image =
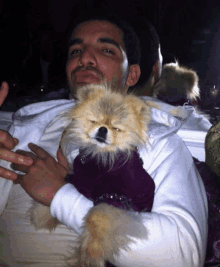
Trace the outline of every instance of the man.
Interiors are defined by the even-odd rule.
[[[56,115],[74,105],[74,101],[62,100],[54,102],[47,102],[47,107],[40,103],[20,110],[17,114],[15,122],[10,131],[19,141],[18,148],[26,150],[28,141],[35,142],[46,150],[30,143],[29,148],[34,152],[35,156],[27,152],[14,153],[9,151],[17,145],[17,140],[2,131],[0,158],[15,163],[14,168],[24,172],[24,176],[7,171],[8,165],[4,165],[6,169],[1,168],[2,177],[13,180],[17,177],[20,183],[11,187],[11,182],[4,179],[0,181],[2,200],[1,207],[2,217],[1,226],[10,242],[5,241],[2,259],[12,266],[46,266],[61,266],[64,262],[60,254],[66,254],[69,245],[74,245],[74,236],[80,232],[83,218],[94,204],[82,195],[71,184],[64,184],[63,179],[68,171],[67,164],[59,149],[57,155],[58,162],[54,160],[62,132],[66,125],[55,119]],[[207,202],[204,187],[200,177],[193,163],[192,157],[180,138],[175,133],[181,126],[180,121],[167,113],[156,109],[152,109],[152,122],[150,130],[150,146],[148,151],[139,151],[140,155],[144,162],[144,167],[153,178],[156,186],[154,205],[151,213],[144,213],[140,215],[148,232],[148,239],[138,239],[130,245],[127,251],[122,251],[115,259],[114,265],[119,266],[202,266],[204,262],[207,232]],[[88,18],[77,25],[71,36],[66,70],[68,80],[72,94],[82,85],[104,81],[121,86],[124,93],[139,80],[140,72],[138,61],[130,63],[129,58],[132,53],[128,51],[125,41],[125,33],[120,26],[106,17],[93,20]],[[24,191],[21,186],[26,190],[31,197],[40,202],[51,207],[51,214],[64,223],[52,233],[34,230],[26,216],[26,212],[31,205],[31,199]],[[26,161],[29,157],[33,158],[30,162]],[[74,231],[70,231],[65,226],[70,227]],[[25,122],[26,130],[22,131]]]

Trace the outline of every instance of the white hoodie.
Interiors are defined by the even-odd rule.
[[[144,163],[144,167],[154,180],[156,186],[154,202],[152,212],[140,214],[148,231],[148,240],[135,240],[127,251],[122,251],[116,261],[117,266],[132,267],[137,266],[141,267],[160,266],[172,266],[199,267],[203,266],[205,257],[207,233],[207,202],[206,195],[202,180],[195,167],[190,153],[181,138],[176,134],[181,127],[192,128],[207,131],[211,125],[203,116],[196,114],[193,108],[183,107],[173,107],[158,101],[158,109],[152,107],[152,118],[149,131],[151,145],[148,150],[138,151]],[[62,132],[67,123],[54,117],[74,105],[74,100],[55,100],[47,102],[30,105],[23,108],[14,114],[14,120],[9,132],[15,137],[19,139],[19,143],[16,148],[28,150],[27,143],[32,142],[37,144],[46,150],[55,158]],[[91,207],[93,203],[80,194],[72,185],[67,184],[58,191],[51,204],[51,214],[56,217],[64,224],[79,234],[83,218]],[[0,211],[3,215],[3,219],[8,218],[7,202],[12,185],[11,181],[0,178],[0,192],[1,196]],[[176,110],[179,115],[176,119],[167,112]],[[34,266],[55,266],[54,262],[50,265],[49,262]],[[9,168],[9,164],[2,161],[0,165]],[[32,266],[22,264],[13,266]],[[74,152],[70,157],[76,157]],[[3,213],[7,210],[7,216]],[[40,254],[38,260],[40,261]]]

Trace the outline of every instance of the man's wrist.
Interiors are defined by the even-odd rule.
[[[52,200],[50,207],[50,211],[52,216],[56,218],[62,223],[73,229],[78,233],[82,232],[81,231],[81,228],[84,216],[86,215],[89,210],[89,209],[93,207],[93,202],[82,195],[78,191],[72,184],[68,183],[67,183],[57,192]]]
[[[56,194],[66,183],[65,182],[61,182],[57,184],[53,187],[54,186],[45,187],[41,188],[38,192],[38,194],[42,200],[42,204],[47,205],[45,206],[50,206],[53,199]]]

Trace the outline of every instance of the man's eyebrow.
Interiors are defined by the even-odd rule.
[[[81,44],[82,43],[82,39],[78,38],[76,38],[74,39],[69,41],[68,46],[69,47],[70,47],[76,44]]]
[[[114,39],[110,38],[107,38],[107,37],[105,38],[99,38],[98,41],[100,43],[108,43],[113,45],[119,49],[120,51],[121,49],[121,48],[118,42],[117,43]],[[78,38],[76,38],[74,39],[69,41],[68,46],[69,47],[70,47],[76,44],[80,44],[83,43],[82,39]]]
[[[121,50],[120,44],[113,39],[109,38],[99,38],[98,41],[100,43],[107,43],[111,44],[115,46],[120,50]]]

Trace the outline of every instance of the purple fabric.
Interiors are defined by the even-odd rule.
[[[81,159],[82,155],[78,155],[73,164],[74,174],[69,175],[68,182],[72,183],[81,194],[94,201],[98,198],[105,194],[116,194],[119,196],[123,196],[132,199],[132,209],[136,211],[151,211],[153,205],[155,185],[153,180],[143,167],[143,163],[139,157],[138,153],[134,152],[131,158],[126,162],[124,162],[127,155],[120,153],[117,157],[113,167],[109,170],[108,166],[104,168],[98,165],[96,158],[87,157],[84,163]],[[105,202],[121,208],[126,209],[126,205],[125,205],[116,199],[103,200]]]

